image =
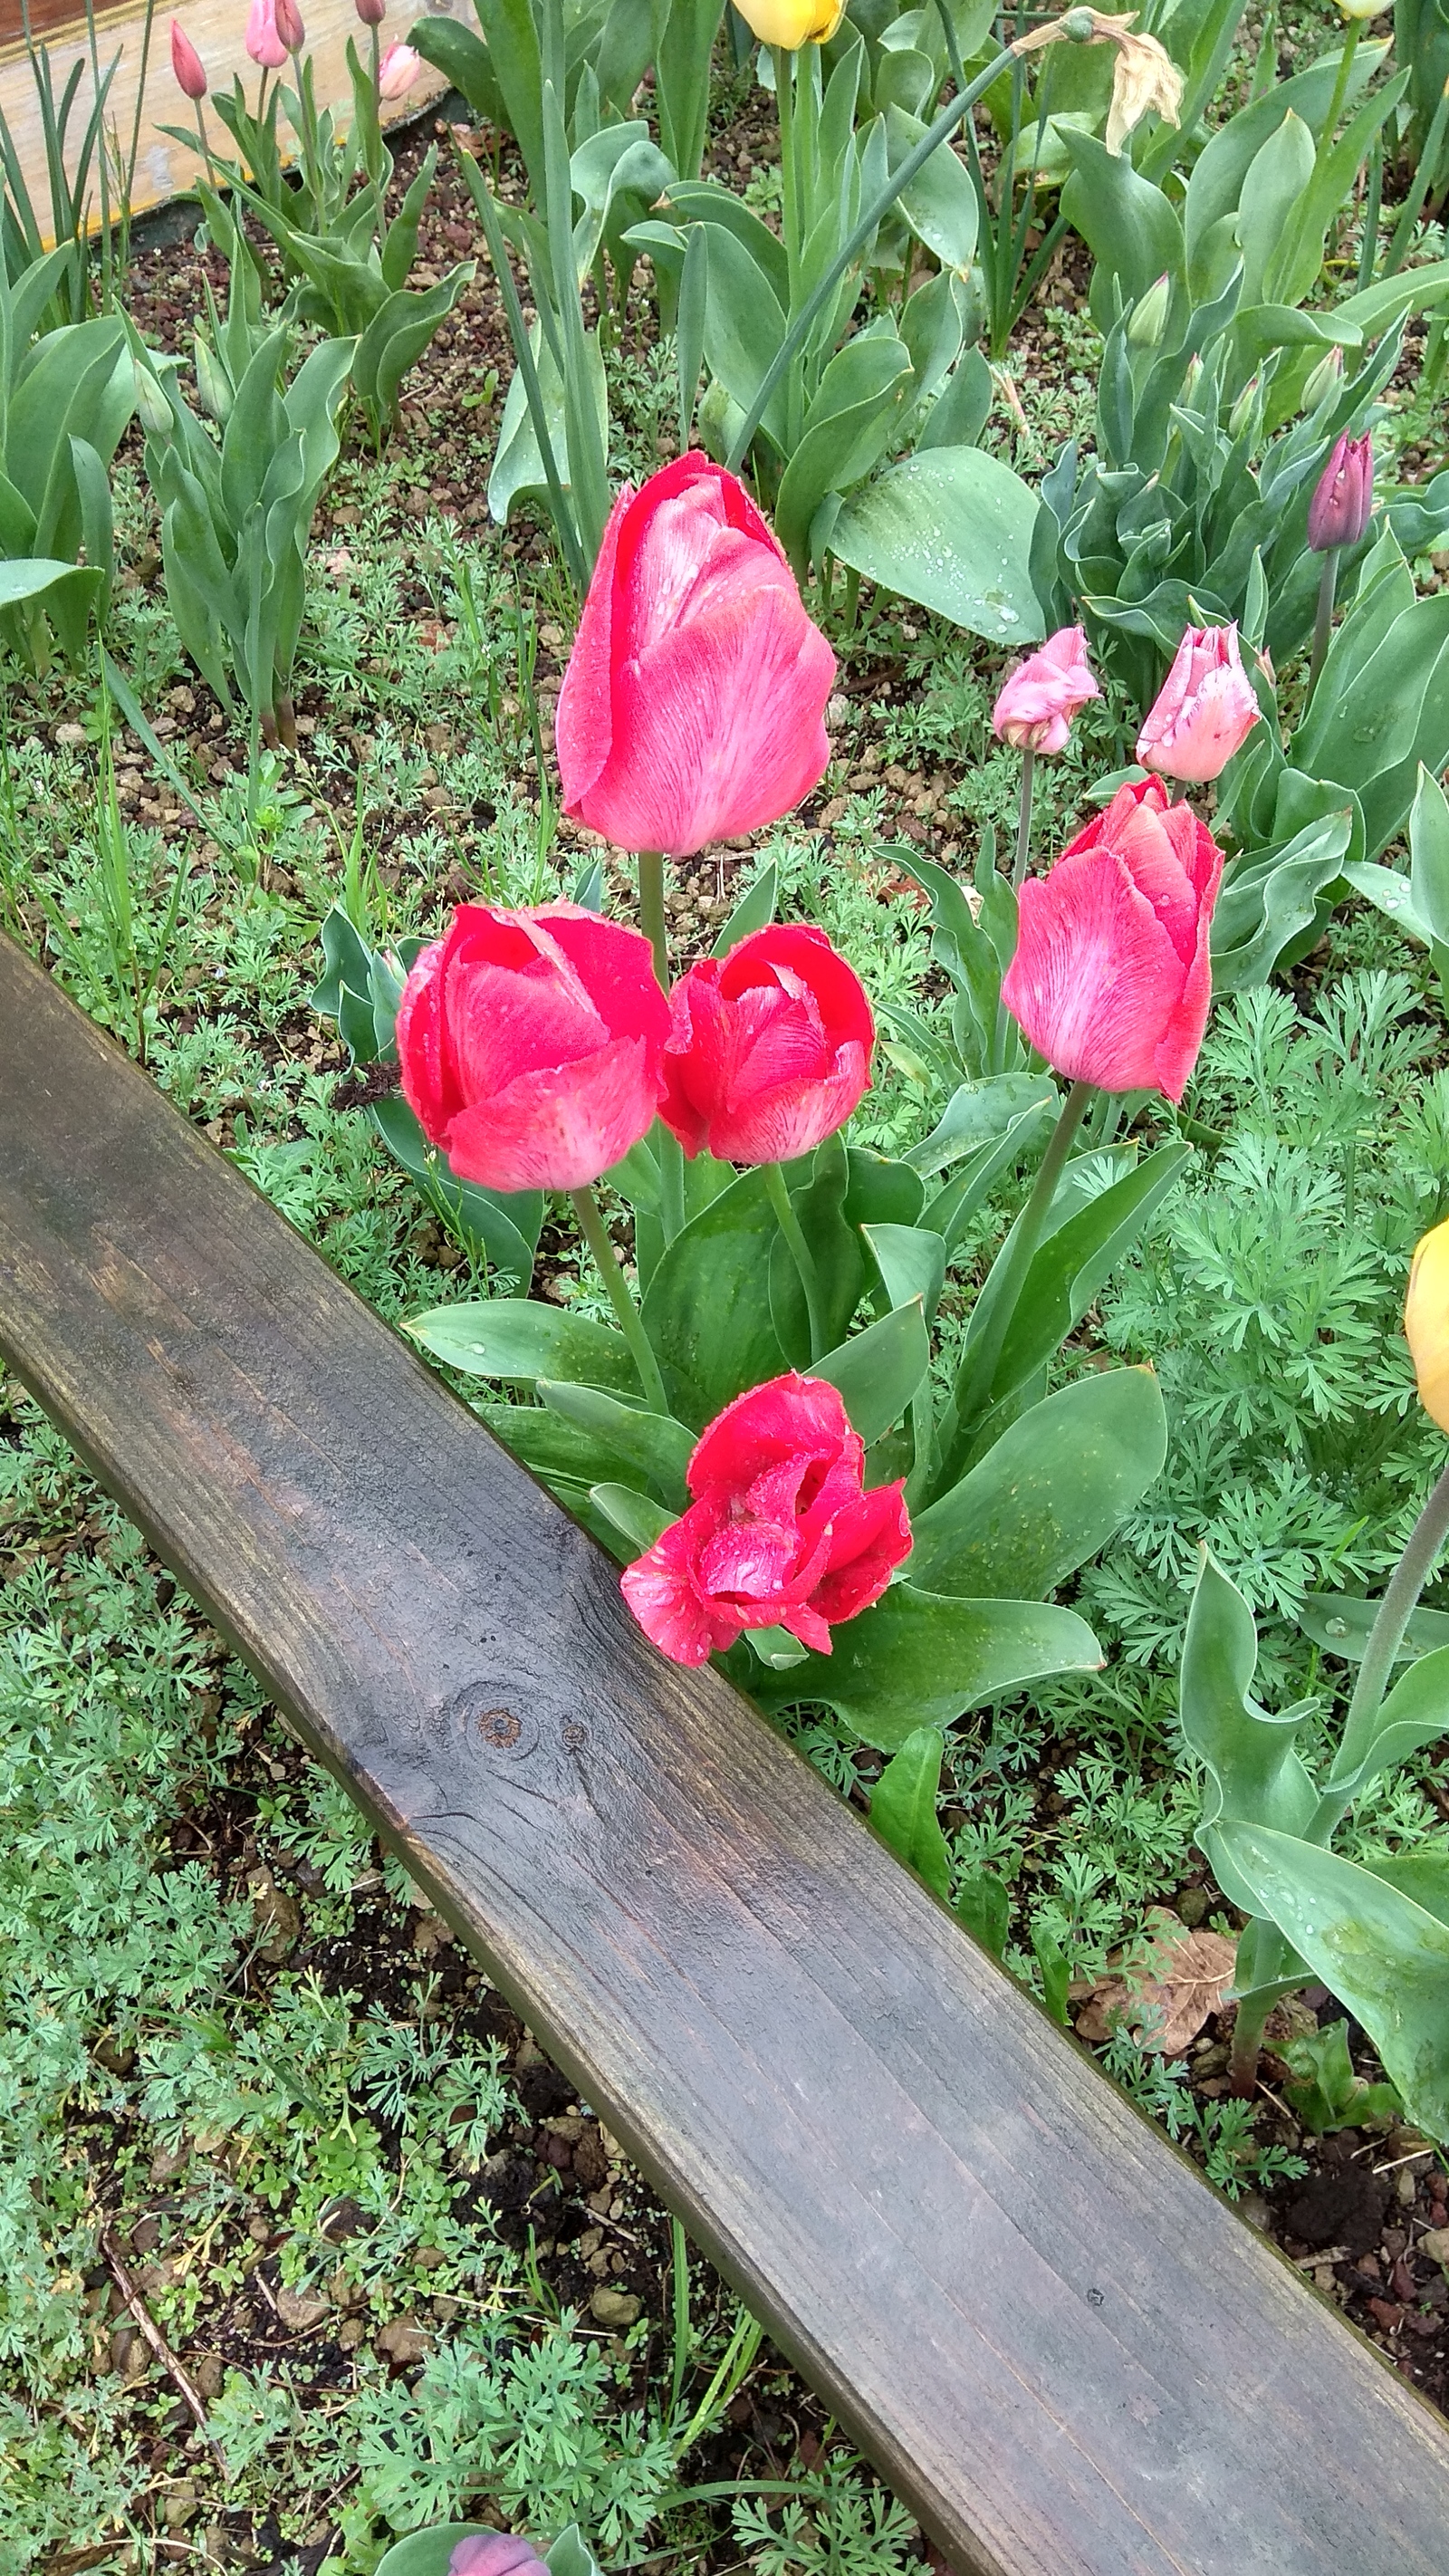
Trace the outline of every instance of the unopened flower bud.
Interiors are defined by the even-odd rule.
[[[386,13],[386,0],[354,0],[356,13],[360,21],[368,27],[377,27],[383,23]]]
[[[286,50],[296,56],[301,51],[306,41],[305,29],[296,0],[276,0],[275,19],[277,33]]]
[[[1165,271],[1135,304],[1127,325],[1126,337],[1133,346],[1156,347],[1163,339],[1171,298],[1171,279]]]
[[[1312,551],[1323,552],[1356,545],[1365,533],[1373,509],[1373,465],[1371,433],[1354,440],[1343,434],[1336,440],[1308,505],[1307,540]]]
[[[1243,436],[1252,423],[1260,402],[1262,389],[1260,373],[1255,373],[1248,381],[1233,406],[1229,416],[1229,435],[1235,441]]]
[[[423,68],[423,58],[414,48],[403,42],[396,42],[383,53],[379,68],[378,87],[380,99],[391,102],[400,99],[410,90]]]
[[[205,412],[222,427],[228,421],[233,405],[233,391],[226,371],[208,342],[198,334],[195,341],[194,363],[198,397]]]
[[[172,410],[162,387],[150,369],[138,361],[133,363],[136,409],[147,434],[158,438],[171,436],[175,425]]]
[[[1343,350],[1334,345],[1315,366],[1305,381],[1302,400],[1304,410],[1312,414],[1329,395],[1337,392],[1342,383],[1344,370]]]
[[[179,87],[188,99],[198,103],[206,97],[208,88],[207,75],[196,48],[177,21],[172,19],[170,33],[170,45],[173,73]]]

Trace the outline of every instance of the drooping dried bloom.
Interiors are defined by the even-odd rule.
[[[687,1483],[696,1501],[620,1578],[633,1615],[659,1649],[677,1662],[696,1666],[734,1643],[745,1630],[782,1625],[808,1647],[829,1654],[832,1625],[852,1618],[879,1598],[912,1544],[902,1481],[864,1490],[864,1444],[849,1422],[842,1397],[828,1382],[791,1372],[739,1396],[705,1430],[688,1465]]]
[[[1374,473],[1371,432],[1355,440],[1341,434],[1332,448],[1307,510],[1307,538],[1310,549],[1324,553],[1359,543],[1372,517]]]
[[[1115,1092],[1156,1089],[1179,1102],[1202,1044],[1210,998],[1209,930],[1224,861],[1211,836],[1185,803],[1170,805],[1160,778],[1121,787],[1107,810],[1078,835],[1045,877],[1028,879],[1020,890],[1018,946],[1000,996],[1034,1048],[1062,1075]]]
[[[1111,44],[1116,50],[1112,92],[1104,140],[1106,149],[1115,155],[1143,116],[1154,108],[1169,124],[1179,124],[1184,79],[1157,38],[1135,30],[1135,12],[1114,17],[1092,8],[1074,7],[1057,19],[1013,41],[1012,51],[1023,55],[1062,39]]]
[[[996,699],[991,721],[998,738],[1019,750],[1051,755],[1061,752],[1068,742],[1071,722],[1079,708],[1102,693],[1087,660],[1086,638],[1081,626],[1059,630],[1009,675]]]
[[[1186,630],[1169,673],[1139,733],[1135,756],[1140,764],[1186,784],[1203,784],[1216,779],[1261,716],[1257,698],[1241,664],[1236,621],[1223,626]]]

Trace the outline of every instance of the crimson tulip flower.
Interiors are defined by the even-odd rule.
[[[723,959],[708,958],[694,965],[673,988],[671,1032],[663,1060],[660,1116],[691,1158],[704,1148],[720,1159],[755,1166],[799,1158],[844,1124],[869,1086],[874,1023],[867,997],[854,971],[821,930],[811,925],[773,924],[740,941]]]
[[[1135,748],[1138,763],[1182,782],[1200,784],[1215,780],[1262,715],[1256,695],[1241,665],[1237,625],[1186,630],[1166,679],[1144,722]]]
[[[503,1191],[582,1188],[623,1157],[653,1123],[670,1008],[654,977],[651,950],[641,933],[562,901],[528,911],[467,904],[458,907],[446,938],[421,952],[406,981],[396,1020],[403,1096],[458,1177]]]
[[[832,651],[805,611],[794,576],[774,536],[737,479],[701,454],[689,453],[620,495],[609,519],[558,702],[555,739],[567,815],[625,849],[685,857],[717,839],[743,836],[785,815],[820,781],[830,756],[823,718],[836,667]]]
[[[831,1627],[853,1617],[879,1598],[912,1545],[903,1481],[864,1490],[864,1443],[850,1425],[842,1398],[828,1382],[791,1372],[736,1398],[703,1433],[686,1470],[693,1504],[620,1578],[629,1608],[654,1643],[674,1661],[695,1666],[733,1644],[746,1629],[781,1625],[815,1651],[831,1652]]]
[[[1053,755],[1066,748],[1072,720],[1080,706],[1100,696],[1100,688],[1088,664],[1085,633],[1080,626],[1060,630],[1012,671],[995,700],[991,722],[997,737],[1019,751]]]
[[[1172,805],[1159,778],[1121,787],[1106,810],[1076,837],[1045,877],[1028,880],[1021,890],[1017,949],[1000,994],[1033,1047],[1061,1074],[1115,1092],[1154,1088],[1179,1102],[1202,1044],[1210,998],[1209,930],[1224,861],[1211,835],[1185,802]]]

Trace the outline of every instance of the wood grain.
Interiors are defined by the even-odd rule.
[[[200,157],[162,130],[167,125],[192,130],[195,110],[177,89],[170,68],[169,29],[173,15],[198,49],[213,91],[230,92],[236,74],[254,106],[260,74],[245,52],[247,0],[158,0],[152,27],[132,209],[137,214],[187,191]],[[43,130],[33,74],[27,57],[20,0],[0,0],[0,108],[15,143],[25,181],[47,241],[50,200]],[[114,56],[121,57],[107,95],[107,124],[118,136],[122,161],[128,160],[139,89],[146,14],[144,0],[126,0],[126,5],[96,12],[97,55],[103,77]],[[352,96],[346,61],[347,41],[356,36],[365,62],[368,42],[351,0],[301,0],[319,101],[350,122]],[[47,44],[57,100],[76,62],[83,70],[70,127],[73,141],[83,135],[94,97],[84,8],[69,0],[31,0],[31,34]],[[475,27],[470,0],[395,0],[383,30],[384,43],[401,36],[424,14],[450,14]],[[442,76],[427,65],[406,99],[383,111],[385,123],[409,116],[448,87]],[[229,155],[235,146],[208,103],[204,112],[213,149]],[[98,180],[90,220],[99,224]]]
[[[1449,2439],[1440,2420],[1227,2208],[723,1681],[663,1663],[623,1611],[615,1569],[389,1330],[29,962],[0,941],[0,1348],[313,1744],[338,1772],[663,2193],[963,2571],[1016,2576],[1444,2576],[1449,2564]]]

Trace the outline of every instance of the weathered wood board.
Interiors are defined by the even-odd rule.
[[[195,112],[176,87],[170,65],[169,32],[173,15],[196,46],[214,90],[230,91],[237,73],[254,103],[261,75],[244,50],[248,0],[158,0],[152,23],[133,196],[133,213],[162,204],[188,188],[200,157],[162,131],[167,124],[191,130]],[[30,197],[44,224],[50,203],[43,130],[20,0],[0,0],[0,109],[16,145]],[[114,57],[120,57],[107,97],[106,124],[114,131],[120,163],[128,161],[141,78],[146,22],[145,0],[127,0],[127,6],[96,10],[96,49],[102,77]],[[347,40],[355,36],[365,62],[369,43],[351,0],[301,0],[319,101],[350,116],[351,91],[346,61]],[[82,135],[95,97],[85,13],[70,0],[30,0],[31,40],[47,45],[57,99],[77,61],[83,71],[71,124],[72,138]],[[423,14],[450,14],[473,26],[472,0],[392,0],[382,32],[384,44],[405,35]],[[405,99],[384,112],[389,121],[409,116],[447,86],[429,65]],[[208,104],[203,112],[214,147],[230,152],[230,137]],[[91,210],[93,224],[100,222],[98,190]]]
[[[1441,2421],[1204,2183],[718,1676],[665,1664],[624,1611],[615,1569],[425,1367],[32,964],[0,940],[0,1349],[373,1818],[685,2221],[961,2568],[982,2576],[1444,2576],[1449,2567],[1449,2438]]]

